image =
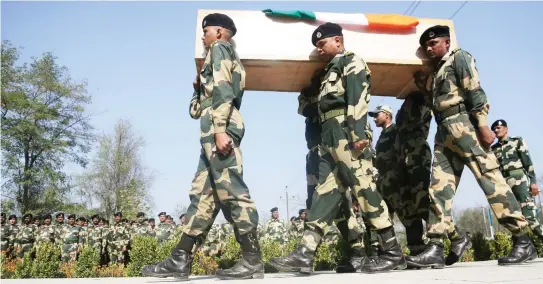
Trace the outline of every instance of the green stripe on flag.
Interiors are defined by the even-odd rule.
[[[315,20],[316,18],[315,14],[313,12],[309,11],[296,10],[292,11],[284,11],[268,9],[266,9],[261,12],[264,12],[267,16],[278,17],[287,17],[304,20]]]

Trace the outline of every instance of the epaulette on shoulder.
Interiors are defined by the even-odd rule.
[[[522,137],[518,136],[511,136],[510,139],[512,140],[516,140],[517,141],[522,139]]]

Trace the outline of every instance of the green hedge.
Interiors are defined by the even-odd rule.
[[[77,263],[61,263],[59,249],[50,244],[42,245],[38,250],[34,248],[31,253],[26,254],[24,259],[7,260],[3,254],[1,260],[2,264],[1,269],[2,278],[46,278],[99,277],[139,277],[144,265],[156,263],[168,257],[176,242],[175,240],[158,245],[156,238],[139,236],[133,239],[130,252],[130,263],[126,266],[121,265],[99,266],[100,256],[98,251],[89,247],[83,247],[80,252]],[[512,242],[509,235],[502,233],[496,233],[494,240],[488,240],[480,233],[476,233],[471,237],[473,244],[472,248],[467,251],[460,261],[462,262],[494,260],[505,255],[511,250]],[[227,241],[226,249],[219,255],[210,257],[198,252],[194,257],[192,275],[207,275],[214,274],[217,268],[229,268],[238,261],[241,256],[240,246],[232,235]],[[347,245],[341,240],[336,244],[330,247],[324,244],[319,246],[315,258],[314,267],[315,271],[324,270],[334,270],[346,254]],[[262,240],[260,244],[265,267],[266,273],[277,272],[274,268],[268,264],[270,258],[288,255],[297,247],[299,241],[290,241],[281,246],[277,243]],[[543,256],[543,244],[537,237],[530,233],[531,238],[538,251],[539,256]],[[450,242],[445,240],[445,255],[450,250]],[[404,246],[403,251],[408,254],[408,249]]]

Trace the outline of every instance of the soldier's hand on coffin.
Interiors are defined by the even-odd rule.
[[[232,139],[225,133],[217,133],[213,136],[215,137],[215,142],[218,152],[223,153],[221,154],[227,155],[230,151],[232,148]]]
[[[534,197],[536,197],[539,193],[538,185],[536,184],[532,184],[530,187],[531,195]]]
[[[488,126],[481,126],[483,127],[479,127],[479,139],[482,147],[486,149],[488,149],[495,139],[495,135],[490,129]]]
[[[369,140],[365,139],[367,140],[363,140],[359,141],[353,143],[353,148],[357,150],[361,151],[367,147],[369,143]]]

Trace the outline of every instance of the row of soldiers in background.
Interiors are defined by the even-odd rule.
[[[23,216],[21,224],[17,225],[17,216],[10,215],[6,224],[6,213],[1,213],[1,251],[11,257],[23,258],[26,253],[30,252],[34,244],[37,248],[46,241],[52,243],[61,250],[61,261],[66,262],[75,261],[82,247],[88,245],[97,248],[101,254],[101,264],[112,263],[124,263],[128,256],[131,238],[140,235],[156,237],[159,244],[173,239],[175,235],[181,233],[182,225],[175,225],[172,218],[163,211],[159,215],[160,224],[156,225],[154,218],[146,219],[144,212],[138,212],[136,220],[131,221],[122,218],[122,212],[116,212],[114,216],[114,222],[110,226],[109,221],[97,215],[90,216],[90,223],[85,217],[78,217],[74,214],[69,215],[65,223],[64,213],[56,213],[56,221],[53,225],[51,215],[47,215],[37,218],[28,213]],[[180,216],[180,224],[184,223],[184,214]]]

